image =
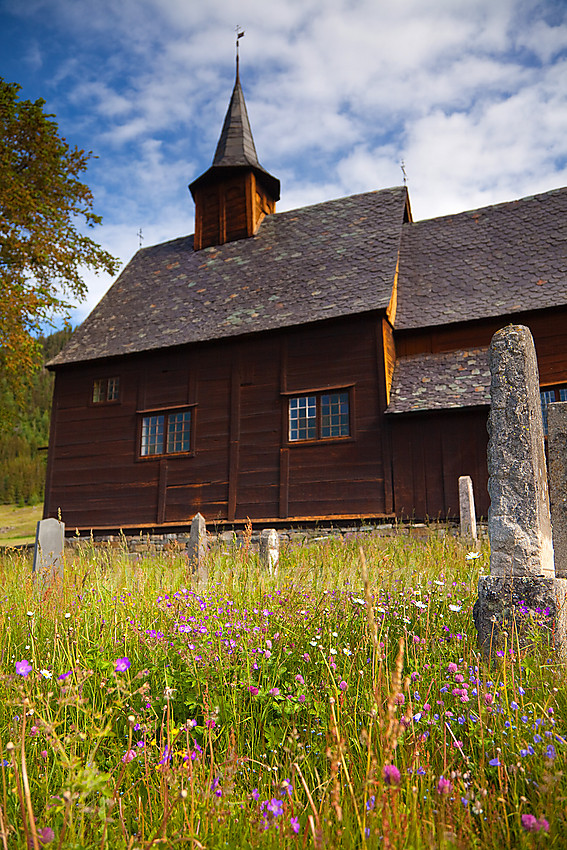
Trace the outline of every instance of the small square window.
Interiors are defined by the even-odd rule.
[[[115,376],[110,378],[95,379],[93,383],[92,402],[96,404],[105,402],[118,401],[119,397],[120,381],[119,377]]]
[[[141,423],[140,456],[145,457],[167,454],[189,453],[191,449],[192,427],[192,417],[191,410],[184,410],[159,413],[150,413],[142,417]]]
[[[289,442],[295,442],[313,440],[341,438],[350,436],[350,425],[349,394],[348,390],[343,392],[323,393],[313,395],[293,397],[289,399]]]

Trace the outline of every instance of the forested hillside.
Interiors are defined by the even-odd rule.
[[[53,382],[53,375],[42,366],[32,377],[26,387],[22,404],[19,408],[0,366],[0,408],[3,414],[0,419],[4,426],[0,428],[0,503],[31,504],[37,503],[43,500]],[[40,340],[43,350],[43,360],[44,364],[57,354],[70,338],[72,330],[61,330]]]

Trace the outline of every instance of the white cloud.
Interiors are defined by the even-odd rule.
[[[241,44],[241,74],[260,162],[282,180],[281,210],[353,193],[402,183],[400,160],[405,160],[415,218],[429,217],[544,191],[566,183],[567,139],[567,6],[536,0],[395,0],[218,0],[120,0],[30,0],[16,7],[5,0],[4,11],[12,21],[21,16],[27,53],[27,74],[36,64],[46,96],[68,139],[98,154],[86,175],[106,224],[97,233],[104,246],[126,261],[137,248],[137,229],[142,226],[147,244],[192,231],[193,208],[186,185],[210,165],[234,80],[234,26],[239,22],[247,33]],[[90,305],[110,281],[89,277]],[[56,34],[56,49],[51,47],[50,34]]]

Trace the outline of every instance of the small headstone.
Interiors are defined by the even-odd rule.
[[[208,544],[205,518],[198,512],[192,520],[189,540],[187,544],[187,550],[189,565],[192,572],[197,574],[198,580],[206,580],[207,574],[206,565],[208,550]]]
[[[553,543],[555,558],[555,573],[557,578],[567,578],[567,402],[556,402],[548,406],[548,448],[550,491],[551,515],[553,534]]]
[[[481,646],[486,654],[493,654],[508,634],[509,647],[529,645],[535,629],[543,640],[554,645],[564,657],[567,646],[567,580],[555,578],[538,372],[534,345],[529,329],[523,326],[509,326],[495,333],[490,346],[491,389],[491,407],[488,425],[489,435],[488,453],[489,489],[491,500],[488,518],[488,530],[491,548],[490,575],[479,579],[479,595],[472,612]]]
[[[280,544],[278,532],[272,528],[270,529],[263,529],[260,536],[259,547],[259,558],[260,564],[263,568],[267,568],[272,575],[277,571],[279,558]]]
[[[475,506],[472,480],[470,476],[460,476],[458,481],[459,489],[460,525],[460,533],[461,537],[476,541],[477,539],[477,532]]]
[[[34,550],[33,569],[34,573],[43,573],[47,571],[52,574],[56,573],[61,576],[63,575],[63,554],[65,534],[65,524],[54,518],[48,518],[37,522],[35,545]]]

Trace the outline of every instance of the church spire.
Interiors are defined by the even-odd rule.
[[[275,211],[275,204],[280,196],[280,182],[260,166],[255,147],[239,75],[238,41],[237,40],[236,77],[231,98],[211,167],[189,186],[196,205],[195,232],[195,250],[254,235],[265,215]]]

